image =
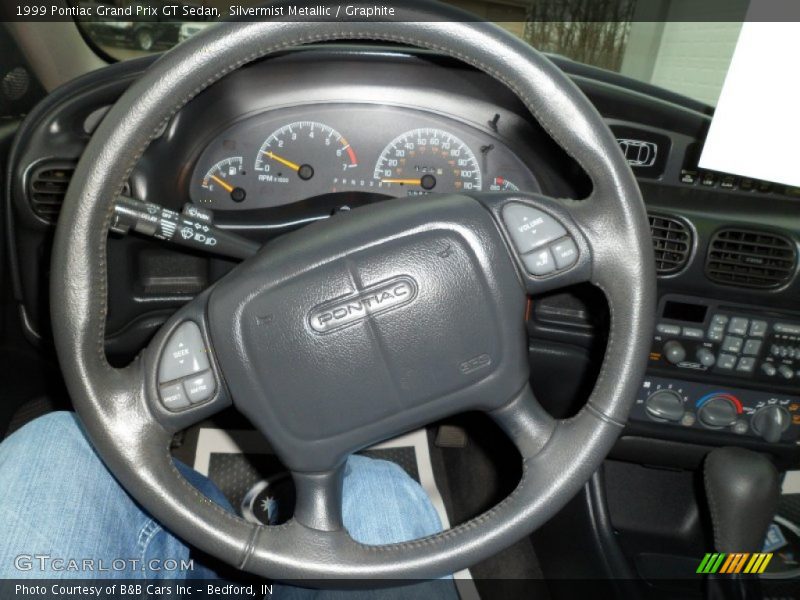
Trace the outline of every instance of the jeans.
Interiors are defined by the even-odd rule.
[[[42,416],[20,429],[0,444],[0,574],[0,578],[82,578],[103,577],[134,579],[214,578],[217,573],[195,561],[192,569],[180,569],[181,561],[189,560],[190,548],[147,514],[119,485],[91,447],[75,414],[63,412]],[[409,540],[441,531],[438,515],[421,487],[394,463],[352,455],[346,466],[343,496],[343,522],[352,537],[365,544],[382,544]],[[373,591],[322,591],[275,585],[273,594],[281,598],[458,598],[452,579]],[[229,511],[234,510],[212,481],[176,461],[176,466],[187,479],[205,495]],[[81,562],[77,570],[71,569],[70,559]],[[98,573],[101,561],[106,570]],[[93,561],[87,570],[85,560]]]

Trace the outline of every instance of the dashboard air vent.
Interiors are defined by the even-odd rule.
[[[718,283],[753,288],[773,288],[781,286],[790,280],[795,269],[797,257],[795,245],[788,238],[768,232],[733,229],[725,229],[717,232],[711,240],[706,263],[706,273],[709,279]]]
[[[39,166],[34,169],[30,177],[28,195],[33,212],[38,216],[47,221],[52,223],[56,222],[75,168],[74,163],[57,163],[51,162]]]
[[[660,215],[648,215],[653,241],[657,275],[666,275],[675,273],[684,268],[689,258],[692,246],[691,231],[685,223],[677,219]]]

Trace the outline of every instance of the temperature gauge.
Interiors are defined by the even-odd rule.
[[[243,186],[246,173],[243,169],[243,157],[228,157],[218,162],[207,172],[202,181],[202,191],[199,203],[217,206],[228,200],[239,203],[246,199],[247,194]]]

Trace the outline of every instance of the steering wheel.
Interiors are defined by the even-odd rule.
[[[124,488],[157,519],[186,542],[242,570],[275,579],[382,578],[433,578],[465,568],[516,542],[552,517],[596,471],[622,430],[643,374],[655,312],[654,262],[645,210],[636,182],[606,124],[585,96],[545,57],[493,24],[467,21],[459,11],[421,3],[406,9],[418,17],[407,22],[285,22],[229,23],[212,28],[165,54],[115,104],[91,139],[76,170],[57,226],[52,267],[52,321],[59,360],[76,408],[99,455]],[[166,122],[199,92],[239,67],[271,53],[304,44],[332,40],[383,40],[431,49],[469,63],[513,90],[557,143],[579,163],[594,183],[591,196],[581,202],[525,193],[449,195],[391,200],[338,215],[284,236],[266,246],[172,316],[133,363],[123,369],[109,366],[103,349],[107,303],[107,235],[115,201],[137,160]],[[351,452],[453,414],[473,410],[486,411],[515,443],[523,459],[523,478],[510,496],[480,516],[437,535],[404,543],[370,547],[352,540],[341,523],[342,466]],[[175,470],[168,448],[174,433],[232,404],[263,433],[294,478],[297,500],[293,519],[279,526],[257,526],[226,512],[197,491]],[[584,408],[572,419],[554,420],[537,402],[530,388],[524,316],[527,296],[587,280],[604,290],[612,314],[607,350],[596,385]]]

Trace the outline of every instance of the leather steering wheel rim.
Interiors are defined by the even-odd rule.
[[[54,247],[51,282],[53,328],[57,351],[69,391],[96,450],[120,483],[157,519],[187,542],[241,569],[275,579],[380,578],[391,579],[440,577],[480,561],[533,531],[555,514],[582,486],[601,463],[620,434],[644,372],[655,310],[655,277],[648,223],[638,186],[613,137],[595,108],[564,74],[534,49],[493,24],[467,21],[454,9],[422,2],[408,7],[420,16],[414,22],[392,23],[279,22],[229,23],[212,28],[163,55],[115,104],[91,139],[76,170],[59,220]],[[500,504],[465,524],[424,539],[383,546],[363,546],[335,527],[294,520],[277,527],[254,526],[214,505],[181,477],[170,460],[169,440],[176,429],[156,419],[146,380],[147,356],[120,370],[109,366],[104,349],[107,302],[106,243],[114,202],[138,159],[163,126],[193,97],[231,71],[268,54],[304,44],[338,40],[390,41],[435,50],[478,68],[513,90],[552,137],[584,168],[595,186],[588,200],[551,202],[551,211],[576,220],[593,260],[585,277],[605,292],[612,315],[608,346],[599,378],[586,405],[574,418],[557,421],[543,414],[527,388],[492,415],[518,444],[523,458],[523,478],[516,490]]]

